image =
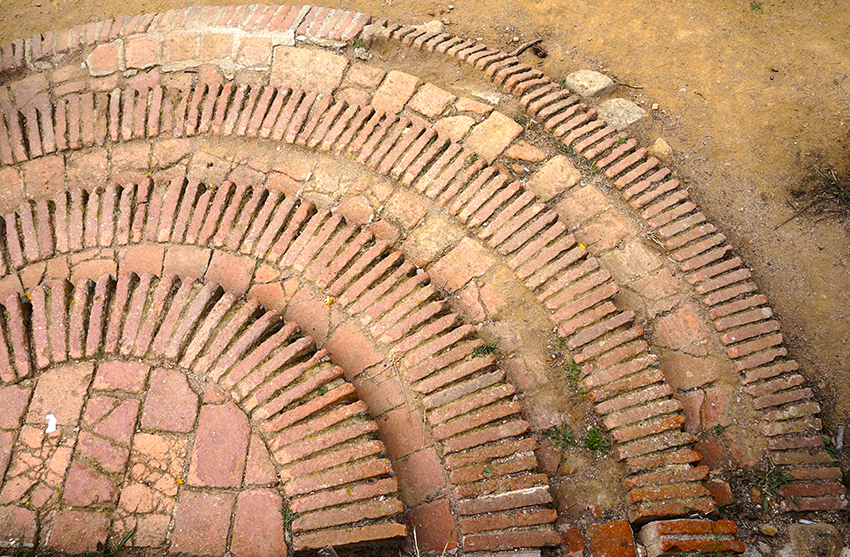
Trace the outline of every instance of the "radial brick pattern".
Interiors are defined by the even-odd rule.
[[[401,510],[428,548],[481,552],[562,544],[572,552],[582,543],[565,502],[551,509],[558,487],[537,468],[542,448],[532,434],[541,422],[527,377],[512,371],[517,359],[496,359],[475,330],[498,315],[493,274],[497,265],[552,321],[562,348],[581,371],[576,379],[612,438],[623,470],[627,515],[651,554],[705,550],[708,535],[726,551],[744,552],[731,521],[671,520],[715,509],[715,491],[702,483],[728,460],[753,467],[763,453],[796,480],[778,490],[782,511],[839,509],[846,505],[835,462],[820,444],[819,406],[783,344],[778,324],[739,256],[689,198],[687,188],[634,141],[597,118],[596,111],[531,65],[474,41],[374,19],[365,14],[310,6],[201,7],[109,20],[0,45],[3,67],[12,77],[0,92],[0,177],[20,186],[25,202],[0,223],[0,270],[7,292],[49,277],[60,281],[9,300],[2,315],[4,400],[20,411],[1,425],[0,464],[8,461],[0,526],[11,538],[34,541],[33,512],[43,522],[41,543],[67,551],[84,550],[137,526],[133,543],[195,553],[248,555],[261,539],[285,550],[282,506],[293,511],[291,550],[404,536]],[[376,49],[404,48],[463,61],[516,100],[532,119],[537,134],[577,156],[539,149],[522,139],[532,132],[492,107],[401,72],[310,45],[350,46],[355,39]],[[392,181],[390,194],[374,186],[374,198],[346,193],[331,205],[308,190],[312,171],[272,162],[235,166],[227,172],[200,148],[207,137],[281,145],[312,156],[332,156]],[[704,429],[732,425],[726,406],[735,394],[753,400],[743,414],[765,441],[751,454],[706,438]],[[139,459],[156,462],[165,446],[160,431],[173,432],[170,488],[153,504],[127,482],[153,482]],[[44,400],[55,401],[60,431],[80,422],[79,442],[36,434]],[[633,544],[628,522],[589,527],[592,554],[603,550],[604,540]],[[141,431],[131,441],[97,432],[124,415],[139,415]],[[214,457],[207,455],[221,435],[242,440]],[[650,233],[667,258],[651,254],[636,240]],[[169,267],[206,280],[206,285],[167,276]],[[131,357],[152,363],[145,369],[117,371]],[[93,537],[72,542],[74,525],[86,523]],[[100,273],[130,268],[155,275],[121,273],[117,283]],[[54,394],[61,376],[71,378],[61,405]],[[207,390],[186,379],[185,370],[200,376]],[[298,326],[325,344],[318,352]],[[114,367],[92,361],[106,354],[115,359]],[[286,314],[289,326],[259,303]],[[637,291],[647,307],[627,303]]]
[[[19,406],[16,419],[24,424],[14,448],[1,497],[22,506],[12,507],[42,526],[43,540],[50,547],[68,551],[74,532],[58,532],[55,522],[72,511],[51,512],[57,499],[42,486],[61,494],[61,502],[86,509],[79,511],[98,524],[98,542],[108,534],[119,538],[136,527],[134,543],[141,546],[167,543],[172,513],[177,527],[170,540],[173,550],[204,554],[204,546],[225,552],[234,494],[209,489],[242,487],[236,521],[258,519],[248,510],[253,504],[279,518],[284,496],[291,511],[302,514],[292,523],[294,549],[405,535],[405,526],[395,520],[403,510],[382,444],[373,436],[377,428],[339,367],[329,364],[327,355],[274,312],[264,312],[256,302],[246,301],[214,285],[131,274],[80,283],[38,287],[23,300],[13,296],[3,306],[3,337],[11,348],[0,362],[5,393],[15,393],[32,381],[35,389],[29,408]],[[269,526],[278,551],[285,551],[281,518]],[[54,413],[60,430],[55,434],[43,434],[44,415]],[[198,531],[190,526],[202,509],[211,516]],[[180,370],[187,370],[201,382],[195,393]],[[72,447],[77,424],[83,427],[73,454],[62,447]],[[194,441],[162,434],[195,432]],[[61,477],[71,461],[64,485]]]

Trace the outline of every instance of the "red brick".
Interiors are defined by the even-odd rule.
[[[549,503],[553,500],[546,486],[540,486],[535,488],[527,489],[519,492],[515,491],[460,501],[456,504],[457,512],[463,515],[472,515],[518,508],[535,505],[544,505]]]
[[[793,511],[825,511],[840,510],[847,507],[847,503],[846,499],[837,497],[821,497],[817,498],[799,498],[791,500],[784,500],[780,502],[780,510],[784,512]]]
[[[291,499],[289,503],[290,509],[296,512],[305,512],[347,503],[358,500],[396,494],[398,489],[397,483],[394,478],[385,478],[374,482],[358,484],[352,487],[348,486],[332,491],[323,491],[302,497]]]
[[[182,490],[178,499],[170,551],[176,553],[188,553],[198,555],[222,555],[226,550],[228,533],[235,494],[227,493],[207,493]]]
[[[626,520],[601,524],[593,524],[588,527],[587,534],[589,540],[588,549],[590,557],[635,557],[636,553],[634,543],[634,539],[630,524]]]
[[[221,406],[213,405],[204,405],[201,409],[187,482],[191,485],[211,487],[238,487],[241,483],[247,454],[249,429],[248,420],[244,413],[232,403]]]
[[[532,511],[525,511],[517,513],[489,515],[477,517],[464,517],[460,519],[458,525],[461,532],[465,534],[493,530],[502,530],[512,528],[552,523],[557,519],[557,514],[555,510],[551,509],[539,509]]]
[[[445,486],[446,482],[441,461],[434,448],[430,447],[411,454],[394,462],[393,467],[400,482],[400,496],[406,507],[413,507],[439,493]]]
[[[464,538],[463,545],[464,550],[468,552],[479,551],[491,551],[514,550],[520,548],[552,546],[558,546],[561,542],[561,537],[556,531],[540,529],[542,530],[520,530],[502,533],[480,534],[469,535]]]
[[[180,372],[159,368],[151,371],[150,385],[143,409],[141,421],[142,427],[177,432],[189,432],[193,430],[197,413],[198,397],[190,388],[185,376]]]
[[[70,554],[77,554],[97,551],[100,544],[105,544],[110,522],[108,517],[101,513],[88,512],[77,510],[62,510],[52,514],[52,526],[45,531],[50,533],[43,541],[47,548]]]
[[[328,546],[334,546],[352,544],[374,540],[384,540],[407,536],[407,530],[405,525],[391,522],[374,524],[353,528],[331,529],[295,536],[293,542],[293,549],[297,551],[304,549],[316,549]]]

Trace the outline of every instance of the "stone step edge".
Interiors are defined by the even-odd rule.
[[[703,294],[702,303],[707,309],[724,302],[730,304],[761,296],[750,278],[751,274],[729,246],[712,252],[706,250],[723,241],[704,238],[715,230],[687,197],[687,189],[676,180],[672,180],[673,186],[664,188],[664,195],[653,200],[657,207],[667,199],[682,196],[681,200],[663,213],[645,210],[640,214],[650,227],[657,230],[688,280],[697,286],[698,293]],[[646,191],[655,183],[671,175],[670,168],[662,167],[657,159],[648,157],[645,150],[638,149],[635,141],[613,131],[591,134],[592,130],[566,135],[568,131],[576,130],[585,121],[577,121],[558,138],[567,148],[580,147],[576,150],[591,159],[597,158],[597,167],[605,169],[606,177],[613,180],[617,189],[623,192],[627,201]],[[375,38],[397,40],[403,47],[443,53],[466,61],[482,71],[506,92],[519,98],[525,107],[547,94],[549,104],[557,102],[559,86],[548,77],[529,74],[526,66],[498,49],[486,57],[469,57],[470,46],[464,52],[439,48],[460,39],[447,34],[428,41],[410,41],[404,39],[420,32],[421,26],[395,26],[388,34],[389,26],[382,32],[375,27],[363,30],[367,41]],[[776,361],[783,363],[786,350],[767,350],[782,343],[781,335],[765,335],[761,337],[748,342],[730,339],[727,355],[741,361],[735,366],[741,373]],[[494,67],[512,67],[518,72],[525,72],[523,81],[504,82],[504,73],[494,73]],[[815,401],[810,391],[784,394],[801,401]],[[566,106],[547,116],[550,121],[570,109]],[[760,306],[772,314],[765,298]],[[587,135],[593,139],[591,143],[579,141]],[[715,317],[715,325],[719,330],[720,317]],[[788,504],[782,510],[793,510],[794,505]],[[782,458],[772,450],[774,460]],[[598,119],[594,113],[586,121]],[[543,104],[536,107],[537,111],[549,105]],[[728,269],[717,269],[725,263]],[[754,401],[757,411],[763,409]],[[705,232],[695,233],[701,227]],[[724,290],[710,294],[720,288]]]
[[[573,336],[575,338],[582,338],[582,344],[592,341],[619,327],[624,322],[628,322],[631,318],[630,314],[626,313],[622,313],[608,319],[600,319],[595,322],[591,321],[582,329],[577,331]],[[118,124],[112,125],[106,124],[106,128],[114,130],[113,139],[124,138],[123,133],[121,136],[117,136]],[[606,296],[609,300],[617,291],[613,290]],[[120,107],[114,118],[120,118],[121,113]],[[574,241],[571,238],[567,246],[573,245]],[[582,346],[571,339],[570,342],[575,344],[575,346]],[[125,121],[121,128],[130,126]],[[585,349],[585,351],[594,349],[594,345]],[[592,256],[587,256],[589,261],[595,260]],[[178,128],[182,129],[184,127],[181,123]],[[203,122],[198,127],[203,128]],[[313,121],[319,121],[315,117]],[[196,114],[199,118],[201,114]],[[122,103],[121,106],[127,106]],[[194,104],[200,104],[200,100],[199,102]],[[190,119],[190,116],[185,117]],[[105,104],[103,108],[105,111]],[[610,282],[610,276],[608,280]]]
[[[274,311],[257,315],[258,306],[235,296],[229,296],[215,285],[193,280],[182,280],[175,276],[147,277],[132,273],[122,275],[116,280],[107,274],[94,283],[84,278],[76,287],[70,284],[43,284],[35,287],[24,296],[11,295],[0,307],[4,320],[4,336],[15,347],[16,357],[19,349],[28,353],[30,373],[17,378],[24,379],[55,365],[112,355],[121,359],[144,360],[159,365],[163,358],[183,367],[180,358],[166,356],[164,350],[177,333],[183,333],[185,346],[190,346],[209,323],[230,323],[248,308],[253,314],[255,326],[264,323],[281,328],[290,339],[297,339]],[[187,296],[193,291],[197,296],[212,292],[218,304],[231,310],[207,315],[184,314],[175,322],[168,321],[178,307],[170,306],[170,302],[179,303],[178,297],[185,292]],[[382,444],[373,434],[357,437],[357,443],[378,443],[379,457],[375,462],[379,467],[362,475],[350,475],[343,481],[348,484],[392,478],[392,470],[388,460],[380,455],[385,452]],[[206,354],[219,353],[213,345],[187,366],[199,375],[220,385],[212,376],[216,368],[216,361],[204,358]],[[397,491],[384,491],[371,497],[376,501],[389,499],[395,511],[368,520],[381,522],[400,519],[402,506]],[[124,303],[140,301],[151,308],[146,313],[136,313],[137,306],[129,305],[126,312],[116,308],[122,290],[128,293]],[[240,338],[250,338],[251,327],[245,327],[223,340],[233,349],[240,345]],[[301,544],[298,537],[313,535],[325,526],[317,525],[294,534],[295,544]],[[327,388],[340,373],[330,375],[315,385]],[[303,494],[315,497],[329,488],[317,485],[314,489]],[[365,423],[371,422],[364,410],[352,418]],[[293,497],[286,483],[281,487],[288,499]],[[131,283],[137,284],[131,298],[128,287]],[[174,327],[169,334],[165,326],[166,322],[173,323]],[[220,342],[227,326],[213,341]],[[138,350],[140,340],[146,346],[143,353]],[[158,322],[160,327],[155,331],[148,328]],[[311,415],[306,415],[303,420],[312,421]],[[309,390],[299,396],[311,396]],[[324,508],[320,506],[312,510],[320,512]],[[304,373],[311,368],[301,366]],[[372,423],[370,431],[378,428]],[[263,430],[261,419],[258,428]]]

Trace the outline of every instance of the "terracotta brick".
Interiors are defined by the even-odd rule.
[[[493,112],[489,117],[473,128],[466,140],[466,146],[484,158],[488,163],[492,163],[524,130],[522,126],[506,116],[498,112]]]
[[[486,533],[469,535],[464,538],[463,545],[465,551],[494,551],[513,550],[517,548],[556,546],[562,541],[559,534],[551,530],[540,529],[542,530],[519,530],[500,533]]]
[[[170,553],[185,553],[197,555],[222,555],[226,550],[228,533],[235,495],[231,493],[210,493],[184,490],[179,495],[175,517]]]
[[[198,397],[191,389],[184,374],[180,372],[159,368],[151,371],[150,385],[143,409],[141,421],[142,427],[177,432],[189,432],[193,430],[197,413]]]
[[[458,535],[454,518],[449,501],[445,499],[440,499],[412,508],[407,511],[408,524],[417,531],[417,539],[422,546],[429,550],[438,552],[455,550],[458,546]]]
[[[230,548],[231,552],[237,557],[286,557],[287,549],[284,537],[284,526],[282,512],[282,498],[278,493],[272,490],[251,490],[240,492],[237,499],[237,505]]]
[[[109,518],[100,513],[77,510],[62,510],[51,514],[52,526],[45,531],[42,542],[50,549],[71,554],[77,554],[97,551],[99,544],[105,544],[110,523]]]
[[[32,546],[36,541],[36,536],[38,524],[35,511],[18,506],[10,505],[0,507],[0,532],[3,532],[4,539],[8,540],[13,544],[20,546]]]

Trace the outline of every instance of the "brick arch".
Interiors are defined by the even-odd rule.
[[[554,137],[602,169],[653,230],[695,288],[716,329],[726,331],[720,338],[742,379],[737,388],[752,398],[754,408],[765,422],[762,429],[773,464],[787,467],[801,483],[801,490],[820,494],[811,499],[792,497],[782,503],[785,510],[810,510],[845,507],[833,460],[818,443],[821,421],[816,417],[821,408],[797,371],[800,366],[787,356],[778,322],[750,279],[750,272],[687,195],[687,190],[659,161],[597,117],[595,112],[543,73],[511,55],[447,33],[433,33],[419,26],[403,26],[380,20],[364,28],[371,16],[311,6],[245,6],[224,8],[196,7],[149,15],[111,19],[2,45],[3,66],[7,71],[97,45],[98,55],[88,58],[89,67],[105,74],[129,67],[148,67],[165,61],[157,49],[133,60],[119,58],[116,43],[101,44],[115,39],[133,41],[138,54],[146,51],[136,33],[153,33],[161,41],[160,33],[237,28],[249,32],[264,31],[284,42],[292,40],[288,32],[308,41],[336,40],[397,41],[402,47],[447,55],[477,69],[506,93],[513,95]],[[27,141],[39,153],[44,139],[49,153],[55,130],[30,128],[26,139],[15,119],[7,121],[11,135],[8,144],[0,140],[0,158],[23,160],[27,157]],[[36,102],[25,108],[25,118],[42,126],[47,114]],[[106,101],[113,113],[121,101],[114,96]],[[242,54],[237,55],[239,63],[258,63]],[[179,65],[187,61],[174,59],[167,62]],[[177,108],[187,109],[187,100]]]
[[[733,344],[747,344],[740,348],[729,348],[738,368],[747,372],[748,391],[759,398],[757,405],[766,409],[771,448],[777,462],[793,465],[792,459],[801,459],[796,443],[809,441],[788,437],[801,428],[811,432],[821,426],[812,416],[818,411],[817,403],[803,404],[804,418],[791,422],[784,406],[795,401],[808,401],[811,393],[802,388],[794,389],[802,379],[795,374],[796,362],[784,360],[784,348],[777,348],[776,324],[765,317],[764,297],[747,295],[755,287],[747,280],[748,272],[729,253],[724,240],[687,199],[686,191],[674,180],[667,180],[669,171],[637,149],[634,141],[621,144],[618,134],[545,76],[503,53],[447,35],[430,35],[417,28],[379,25],[378,35],[399,40],[403,45],[445,52],[485,71],[505,90],[521,97],[521,102],[569,145],[596,162],[612,178],[620,177],[616,184],[636,208],[644,209],[652,228],[660,228],[677,257],[698,287],[719,328],[741,328],[755,319],[758,324],[741,330],[745,336],[727,335]],[[268,8],[248,8],[238,14],[230,13],[236,24],[261,28],[282,13],[278,7]],[[205,18],[199,11],[173,11],[157,20],[159,30],[173,24],[180,27]],[[132,23],[129,18],[109,24],[117,37],[141,22],[138,18]],[[825,470],[800,471],[800,478],[829,478],[832,472]],[[301,16],[308,34],[319,14],[308,9]],[[803,460],[817,464],[830,464],[821,454]],[[786,508],[794,508],[800,499],[786,501]],[[803,500],[804,505],[818,505],[824,502]],[[51,36],[49,44],[58,46],[60,40]],[[206,12],[218,22],[224,21],[218,15]],[[716,307],[730,299],[734,300],[722,308]],[[817,489],[831,489],[828,482]],[[12,47],[10,56],[19,51]],[[736,317],[725,319],[730,313]],[[775,365],[764,365],[775,360]]]
[[[237,487],[243,476],[230,478],[240,455],[229,444],[217,450],[211,445],[217,427],[227,430],[243,411],[261,442],[258,452],[267,445],[290,510],[304,514],[292,523],[292,549],[297,550],[406,536],[395,479],[365,404],[357,399],[355,388],[343,378],[343,370],[331,364],[326,350],[317,350],[313,342],[275,312],[263,310],[259,303],[198,281],[130,274],[121,275],[116,282],[109,274],[97,280],[38,286],[24,297],[10,296],[0,309],[3,342],[0,347],[0,376],[5,387],[34,379],[36,412],[51,409],[41,400],[38,379],[43,372],[60,381],[66,370],[70,384],[81,381],[80,367],[109,362],[146,365],[152,377],[141,425],[147,431],[197,432],[196,443],[208,442],[192,452],[187,486],[217,488]],[[113,511],[120,519],[112,534],[119,537],[136,524],[142,536],[149,524],[135,521],[133,512],[75,495],[69,499],[65,498],[76,510],[49,515],[45,509],[39,517],[48,545],[73,552],[74,546],[60,525],[73,514],[96,530]],[[228,535],[230,508],[209,521],[225,531],[188,532],[195,519],[179,510],[182,504],[204,517],[204,505],[234,504],[225,493],[180,494],[173,550],[196,552],[195,536],[218,536],[221,552]],[[219,397],[229,397],[236,403],[201,410],[199,425],[193,426],[198,400],[188,393],[188,383],[169,381],[175,370],[187,370],[204,383],[221,389]],[[273,504],[275,491],[268,488],[239,497],[245,505],[260,497],[259,512],[280,512]],[[97,486],[109,481],[105,475],[84,464],[78,464]],[[82,454],[89,457],[106,454],[93,437]],[[121,390],[120,382],[99,376],[99,389]],[[269,521],[282,530],[267,532],[278,544],[283,541],[283,519]],[[227,442],[243,445],[242,463],[247,453],[249,436],[227,438]],[[211,451],[234,457],[220,465]],[[142,390],[147,380],[135,370],[134,379]],[[261,521],[261,516],[242,515],[236,521]],[[54,385],[43,388],[46,398],[55,398]],[[96,402],[89,402],[87,413],[98,414]],[[85,386],[79,393],[79,407],[87,395]],[[183,464],[177,464],[177,479],[183,475]],[[151,402],[152,391],[163,400]],[[192,499],[208,496],[206,504]],[[274,475],[264,483],[274,486]]]
[[[386,416],[401,426],[429,432],[423,449],[412,455],[403,442],[392,458],[442,459],[448,470],[449,486],[428,486],[431,491],[443,495],[424,504],[443,513],[452,508],[463,534],[461,542],[467,550],[538,546],[558,543],[558,535],[550,529],[557,515],[545,506],[551,501],[545,475],[535,473],[534,443],[511,386],[507,385],[492,356],[475,357],[476,347],[481,346],[473,327],[466,325],[438,299],[436,289],[428,284],[427,278],[385,242],[374,240],[370,232],[346,224],[341,218],[294,198],[265,189],[226,184],[214,189],[182,178],[158,189],[148,180],[141,184],[111,185],[104,190],[63,192],[51,201],[41,200],[25,207],[47,211],[53,229],[27,229],[20,245],[23,266],[55,254],[162,242],[175,245],[211,245],[215,251],[253,260],[260,260],[312,283],[303,320],[308,323],[316,308],[343,308],[366,326],[351,321],[328,340],[344,362],[348,341],[355,352],[363,350],[371,360],[352,371],[352,380],[360,385],[370,376],[398,371],[407,387],[423,396],[425,415],[407,409],[403,391],[377,389],[378,405],[394,398],[395,411]],[[520,460],[487,473],[482,479],[482,471],[492,463],[515,455]],[[442,549],[451,531],[432,533],[435,547]],[[481,513],[489,514],[492,520],[480,521]],[[38,245],[37,254],[23,245]]]
[[[201,134],[256,137],[296,144],[331,153],[347,152],[359,162],[381,174],[388,175],[445,207],[494,251],[505,257],[508,265],[548,311],[576,362],[584,364],[584,385],[618,444],[621,459],[634,459],[633,473],[640,476],[628,484],[636,493],[629,516],[635,521],[644,521],[658,516],[681,515],[698,506],[704,513],[713,507],[712,495],[698,483],[709,473],[706,467],[691,467],[701,456],[690,448],[696,438],[683,430],[682,406],[658,369],[655,356],[641,356],[648,347],[641,328],[633,325],[634,312],[618,310],[612,299],[619,291],[609,272],[578,243],[558,214],[507,174],[491,166],[460,143],[447,139],[422,122],[339,100],[325,94],[284,87],[240,85],[223,79],[215,70],[204,69],[197,80],[185,80],[178,89],[163,88],[155,71],[140,77],[135,86],[115,90],[106,101],[78,101],[93,108],[91,133],[81,137],[77,147],[158,136],[180,137]],[[658,467],[678,469],[684,459],[688,473],[644,477]],[[647,491],[658,480],[678,484],[658,500],[658,493]],[[671,449],[670,454],[648,464],[638,457]]]

